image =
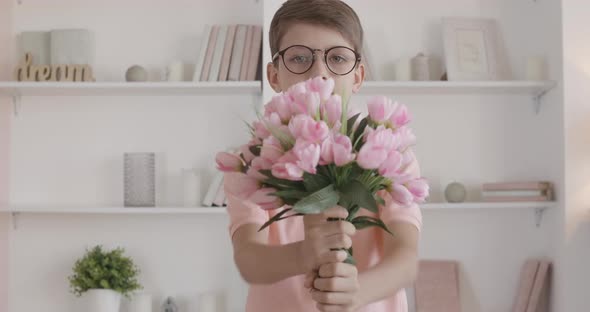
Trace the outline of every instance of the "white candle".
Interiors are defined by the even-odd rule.
[[[183,182],[183,202],[185,207],[197,207],[201,200],[200,188],[201,188],[200,180],[200,176],[196,170],[192,168],[186,168],[182,170]]]
[[[184,79],[184,63],[180,61],[175,61],[168,66],[167,71],[168,81],[183,81]]]
[[[402,58],[396,62],[395,71],[395,79],[401,81],[410,81],[412,77],[412,72],[411,59],[407,57]]]
[[[546,58],[534,56],[526,58],[526,65],[525,76],[526,80],[538,81],[547,79],[547,65],[545,59]]]

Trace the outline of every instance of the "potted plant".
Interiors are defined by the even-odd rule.
[[[103,250],[102,246],[98,245],[89,250],[87,249],[83,258],[77,260],[73,267],[73,274],[68,277],[72,293],[79,297],[83,295],[87,301],[88,306],[86,311],[99,312],[118,312],[120,305],[122,295],[129,298],[134,291],[142,288],[137,279],[140,270],[133,262],[131,258],[125,256],[123,248],[117,248],[109,251]]]

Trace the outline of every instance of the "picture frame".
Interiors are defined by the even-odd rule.
[[[477,18],[446,17],[442,19],[443,29],[443,40],[445,60],[448,80],[471,81],[500,80],[511,80],[511,75],[503,43],[499,33],[495,19]]]

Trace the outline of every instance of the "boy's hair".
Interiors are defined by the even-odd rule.
[[[355,51],[362,54],[363,38],[363,30],[359,18],[354,10],[344,2],[340,0],[287,0],[279,9],[274,16],[270,26],[269,37],[269,42],[272,56],[278,51],[283,37],[290,26],[295,23],[305,23],[323,26],[337,31],[352,44]]]

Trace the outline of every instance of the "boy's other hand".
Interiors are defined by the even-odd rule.
[[[349,222],[343,220],[333,221],[328,221],[329,218],[344,219],[348,216],[347,210],[341,207],[337,206],[326,210],[323,213],[303,216],[305,238],[301,244],[300,255],[306,272],[317,271],[322,264],[340,262],[345,261],[347,254],[343,249],[349,249],[352,245],[352,237],[357,229]]]
[[[357,268],[351,264],[341,262],[331,263],[321,265],[317,273],[313,272],[306,275],[305,283],[305,287],[312,289],[312,299],[317,302],[317,307],[320,311],[331,312],[336,311],[340,312],[351,311],[355,311],[358,307],[357,294],[359,290],[358,273]]]

